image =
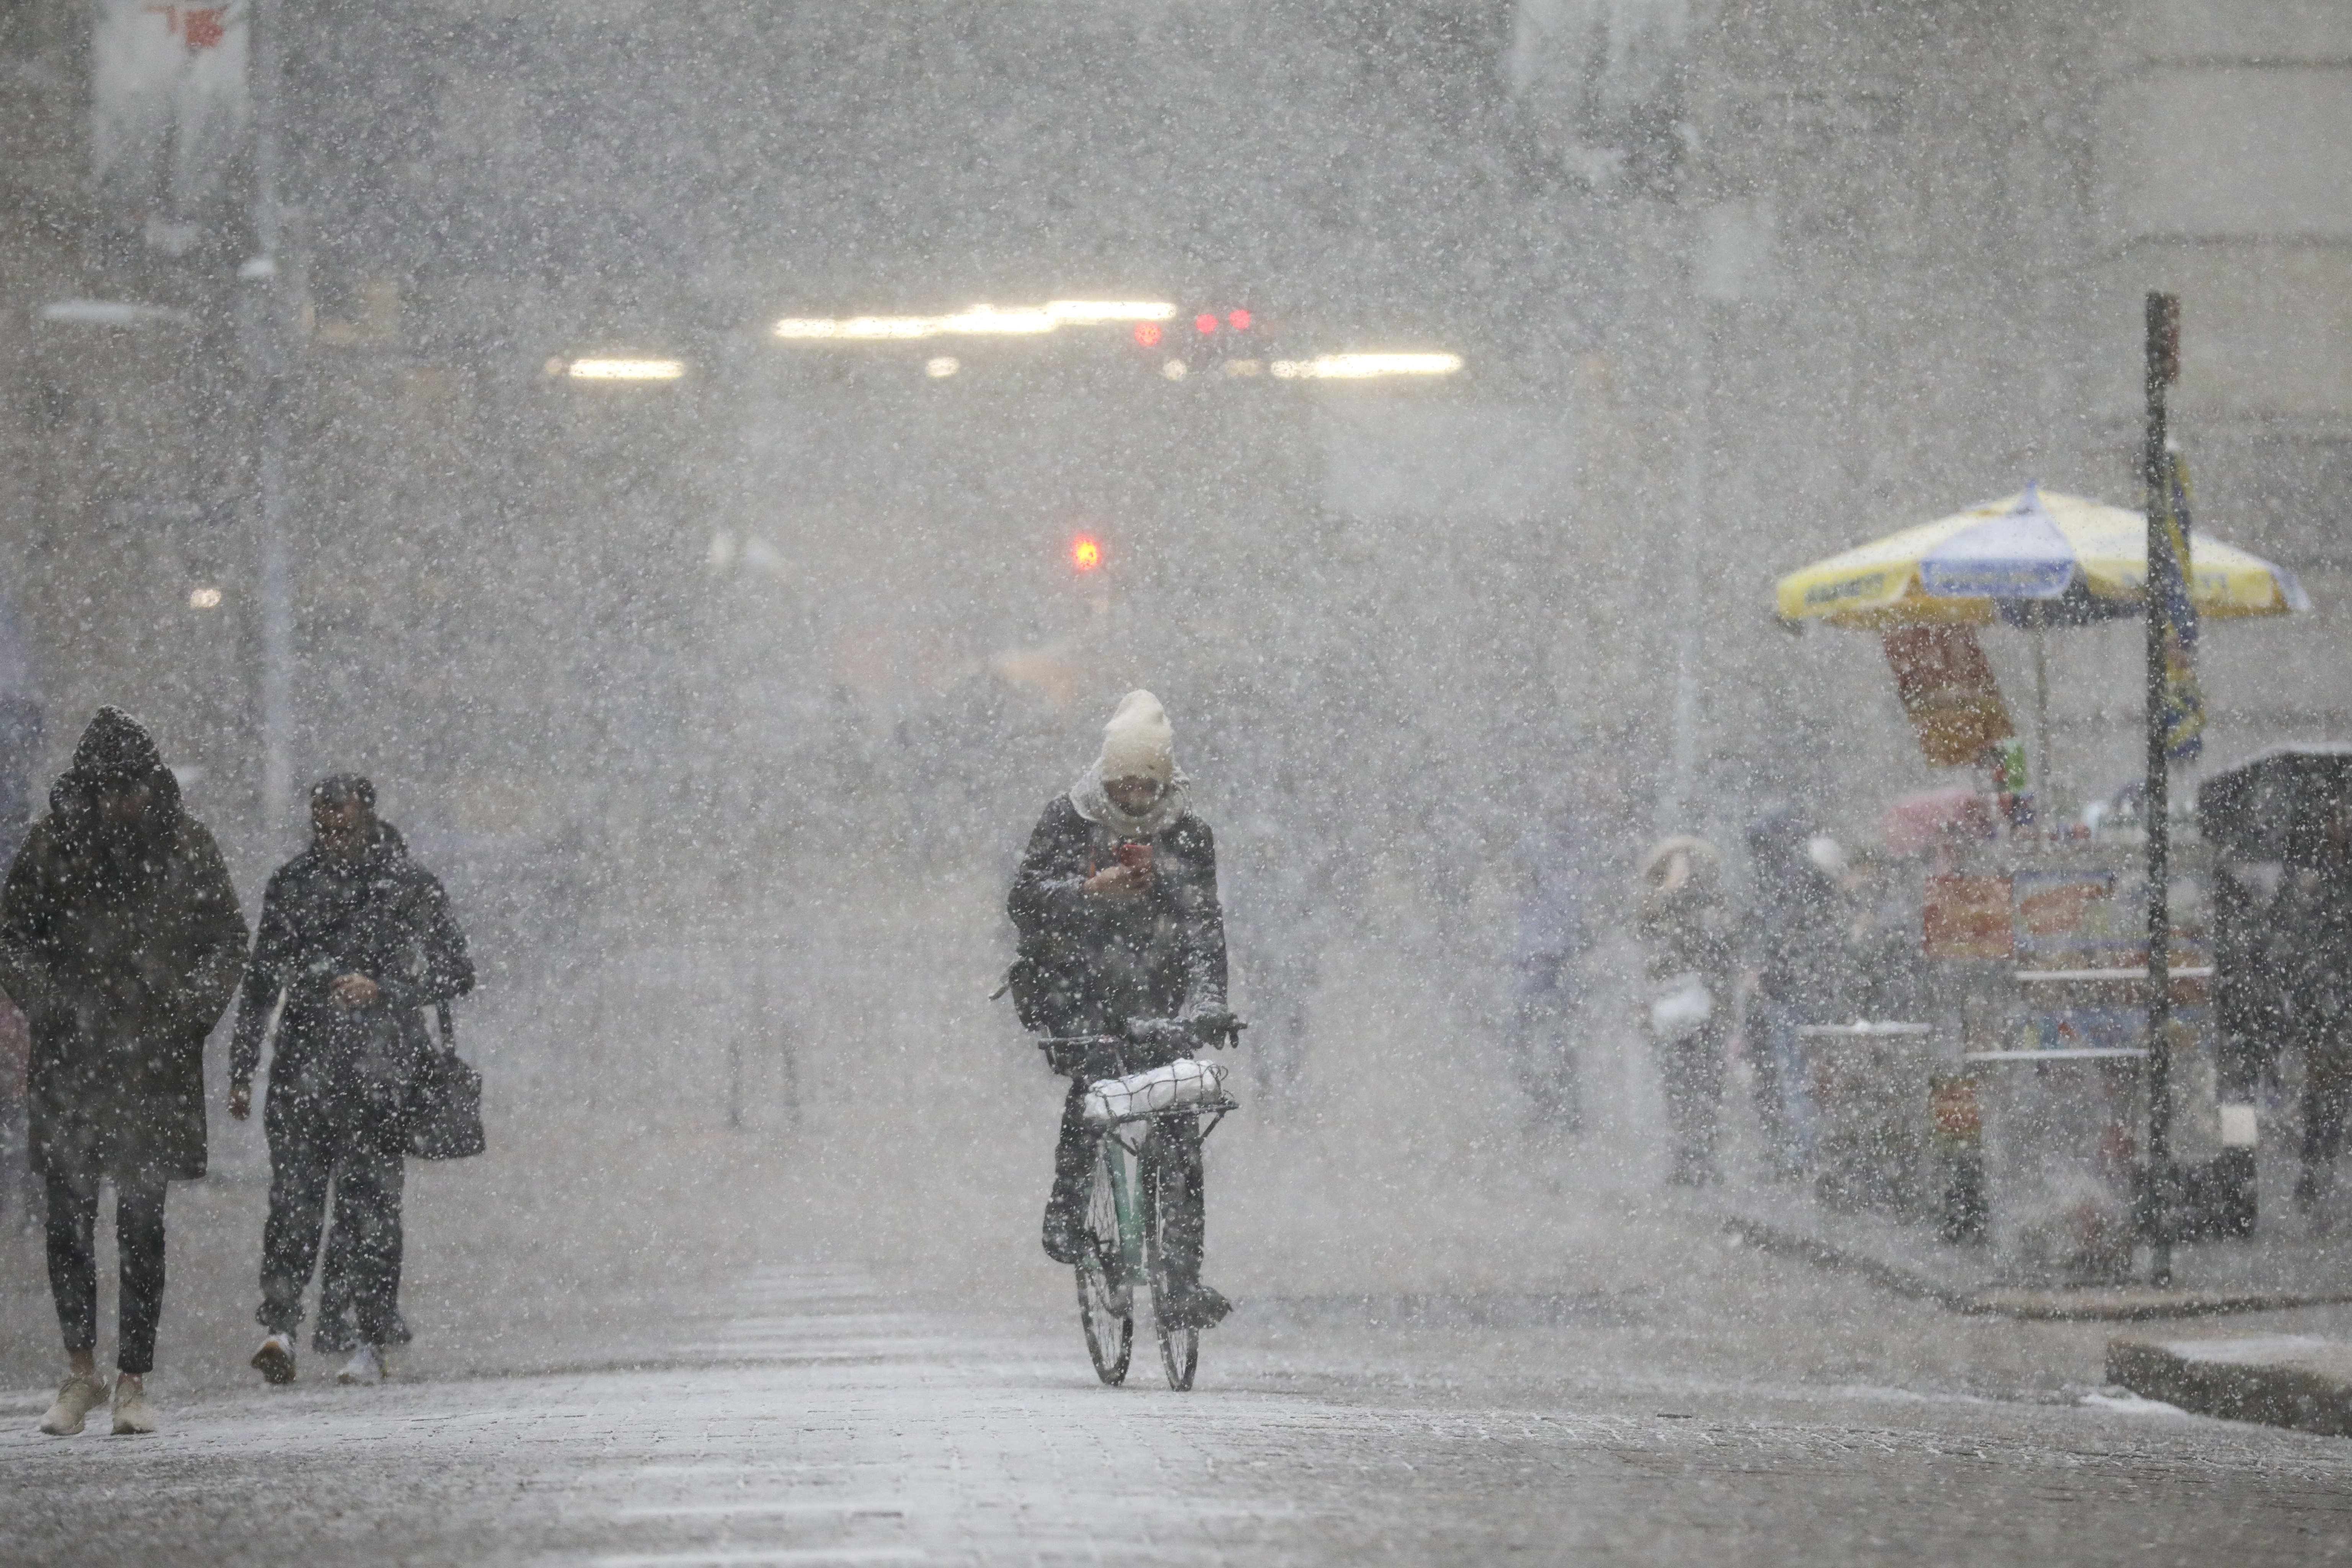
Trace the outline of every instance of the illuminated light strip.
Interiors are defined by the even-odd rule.
[[[1319,356],[1312,361],[1276,361],[1268,367],[1272,375],[1285,379],[1360,379],[1394,375],[1447,375],[1459,372],[1465,363],[1460,355],[1450,353],[1352,353]]]
[[[1145,301],[1056,300],[1040,308],[999,309],[983,304],[946,316],[867,316],[844,319],[787,318],[774,322],[771,335],[781,341],[824,342],[873,342],[914,341],[943,335],[1036,335],[1053,332],[1062,325],[1170,320],[1176,312],[1173,304]]]
[[[1045,313],[1059,321],[1074,322],[1159,321],[1172,319],[1177,311],[1172,303],[1139,301],[1104,301],[1064,300],[1048,302],[1044,308]]]
[[[684,363],[677,360],[582,359],[571,362],[564,369],[564,374],[573,379],[631,381],[667,381],[681,378],[687,370]]]
[[[1045,310],[1028,309],[1000,310],[989,306],[978,306],[970,310],[941,319],[939,324],[940,331],[954,334],[994,334],[1024,335],[1055,331],[1060,322]]]

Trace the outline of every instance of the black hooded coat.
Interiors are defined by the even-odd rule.
[[[234,996],[248,939],[228,869],[211,834],[185,812],[176,782],[144,728],[122,710],[105,706],[94,717],[50,796],[50,811],[31,827],[0,892],[0,984],[27,1017],[32,1042],[27,1077],[31,1168],[58,1175],[97,1169],[110,1176],[195,1179],[207,1168],[202,1055],[207,1037]],[[126,782],[146,786],[150,804],[136,824],[119,824],[100,810],[100,791]]]
[[[378,822],[365,853],[353,861],[341,861],[313,846],[280,868],[268,881],[232,1047],[231,1081],[248,1082],[257,1068],[269,1013],[282,992],[286,1003],[278,1026],[266,1114],[274,1127],[290,1114],[320,1115],[341,1132],[396,1152],[405,1133],[402,1117],[408,1086],[432,1048],[421,1011],[469,992],[477,973],[440,881],[411,858],[402,837],[389,823]],[[366,975],[379,986],[377,1002],[352,1012],[337,1008],[328,998],[331,981],[352,972]]]

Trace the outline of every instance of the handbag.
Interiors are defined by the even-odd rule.
[[[427,1160],[459,1159],[483,1153],[486,1144],[480,1108],[481,1079],[479,1072],[457,1057],[450,1009],[445,1001],[436,1006],[441,1049],[429,1049],[409,1086],[404,1109],[405,1149],[408,1155]]]

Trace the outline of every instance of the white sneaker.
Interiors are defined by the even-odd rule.
[[[363,1345],[352,1354],[337,1374],[337,1383],[348,1385],[377,1385],[390,1377],[388,1359],[382,1347]]]
[[[294,1381],[297,1373],[292,1336],[283,1333],[271,1333],[266,1337],[249,1363],[270,1384],[286,1384]]]
[[[61,1386],[56,1400],[44,1417],[39,1428],[43,1434],[57,1436],[70,1436],[83,1432],[87,1412],[107,1402],[110,1388],[102,1377],[93,1374],[71,1374]]]
[[[111,1403],[112,1434],[116,1436],[151,1435],[157,1431],[157,1423],[144,1397],[143,1384],[128,1378],[118,1378]]]

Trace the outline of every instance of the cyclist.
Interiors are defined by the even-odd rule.
[[[1007,901],[1020,941],[1011,983],[1024,1026],[1055,1037],[1129,1036],[1130,1023],[1173,1020],[1212,1034],[1225,1014],[1227,963],[1212,829],[1189,809],[1187,778],[1175,765],[1171,726],[1158,699],[1139,689],[1127,694],[1106,726],[1100,755],[1066,792],[1050,802],[1034,829]],[[1094,1078],[1144,1069],[1187,1053],[1193,1041],[1181,1029],[1146,1029],[1112,1056],[1052,1064],[1071,1076],[1044,1226],[1044,1248],[1057,1263],[1076,1264],[1082,1256],[1087,1188],[1100,1135],[1083,1116],[1084,1089]],[[1177,1120],[1162,1129],[1181,1200],[1169,1217],[1170,1281],[1178,1316],[1188,1326],[1212,1326],[1230,1310],[1224,1298],[1199,1283],[1202,1232],[1202,1179],[1198,1132]]]

